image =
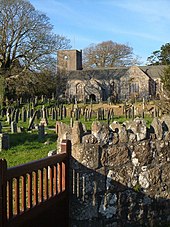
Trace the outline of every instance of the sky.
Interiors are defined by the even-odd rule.
[[[143,65],[145,65],[148,57],[151,56],[153,51],[160,50],[161,46],[170,42],[170,0],[47,0],[30,0],[30,2],[36,9],[47,15],[50,19],[50,23],[54,26],[53,31],[56,34],[62,35],[71,40],[72,49],[82,50],[92,44],[97,44],[102,42],[111,40],[114,42],[121,44],[126,44],[133,48],[133,53],[140,58],[139,59]]]

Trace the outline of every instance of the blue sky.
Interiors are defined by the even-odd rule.
[[[97,44],[101,42],[111,40],[118,43],[127,44],[133,48],[134,54],[140,57],[144,65],[147,59],[155,50],[159,50],[161,46],[170,41],[170,0],[47,0],[30,0],[31,4],[38,10],[46,14],[50,19],[51,24],[54,26],[53,32],[60,35],[63,35],[71,40],[72,49],[83,49],[87,47],[92,43]]]

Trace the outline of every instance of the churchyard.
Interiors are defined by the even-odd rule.
[[[0,158],[3,158],[7,160],[9,166],[14,166],[45,157],[47,156],[49,151],[56,149],[57,134],[56,133],[56,121],[61,121],[72,126],[74,121],[80,121],[86,126],[86,130],[90,130],[92,122],[96,120],[109,124],[114,121],[121,123],[139,116],[145,119],[148,126],[151,122],[153,117],[158,116],[160,112],[153,102],[147,104],[143,102],[133,104],[125,103],[114,104],[110,103],[90,103],[86,104],[82,103],[77,103],[75,99],[74,104],[64,104],[55,100],[54,97],[48,99],[42,96],[39,100],[37,96],[29,100],[24,100],[20,99],[12,103],[6,102],[4,107],[0,111]]]

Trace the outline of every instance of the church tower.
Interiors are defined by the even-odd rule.
[[[64,70],[68,71],[75,70],[82,70],[82,50],[78,51],[79,50],[59,50],[57,56],[57,70]]]

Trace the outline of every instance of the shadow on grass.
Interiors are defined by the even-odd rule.
[[[12,147],[20,145],[26,143],[35,142],[40,143],[44,143],[46,141],[55,142],[57,139],[57,135],[53,133],[46,134],[43,139],[40,140],[38,136],[38,134],[35,134],[23,132],[23,133],[10,134],[9,137],[10,143],[10,147]]]

